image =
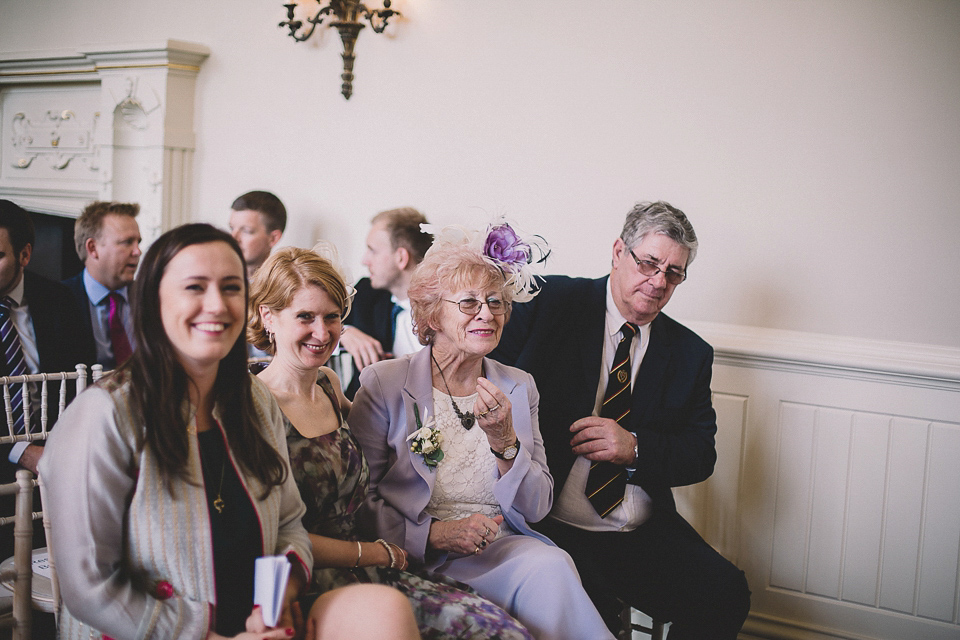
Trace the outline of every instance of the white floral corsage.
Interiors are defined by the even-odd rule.
[[[410,451],[422,455],[425,464],[430,467],[435,467],[445,457],[441,448],[442,436],[436,425],[433,417],[427,417],[426,412],[423,424],[419,414],[418,406],[414,402],[414,411],[417,429],[405,439],[411,442]]]

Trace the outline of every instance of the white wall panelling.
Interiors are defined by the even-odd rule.
[[[707,540],[747,572],[753,594],[753,608],[746,632],[769,638],[890,638],[957,639],[960,635],[960,441],[960,349],[851,340],[703,323],[693,326],[717,348],[713,387],[718,416],[718,464],[714,476],[703,484],[676,490],[680,508]]]
[[[199,66],[209,53],[205,46],[170,40],[153,45],[96,47],[69,53],[64,52],[3,54],[0,58],[0,197],[9,198],[32,210],[76,217],[84,206],[94,199],[140,202],[139,226],[147,244],[164,230],[190,218],[193,149],[194,87]]]

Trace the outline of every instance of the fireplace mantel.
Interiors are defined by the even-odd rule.
[[[141,206],[139,222],[145,245],[171,227],[190,219],[192,165],[195,142],[193,122],[195,81],[201,65],[210,52],[204,45],[174,40],[159,43],[87,47],[76,51],[0,52],[0,198],[9,199],[32,211],[76,217],[85,205],[96,199],[138,202]]]

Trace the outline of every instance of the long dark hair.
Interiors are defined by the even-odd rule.
[[[170,491],[174,477],[190,481],[187,469],[189,447],[187,429],[188,417],[182,409],[187,396],[189,380],[162,325],[159,292],[160,282],[167,266],[174,256],[188,246],[218,242],[226,243],[244,263],[240,247],[231,235],[208,224],[186,224],[166,232],[153,243],[144,257],[133,288],[132,302],[133,322],[137,348],[119,373],[129,375],[133,408],[144,422],[142,446],[149,446]],[[279,454],[265,439],[261,433],[256,409],[253,402],[244,334],[242,330],[236,342],[220,363],[213,389],[215,405],[219,407],[228,446],[244,468],[266,486],[263,498],[286,479],[287,468]],[[248,294],[247,271],[243,269],[245,299]]]

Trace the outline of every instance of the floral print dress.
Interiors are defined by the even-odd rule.
[[[321,373],[317,382],[334,405],[340,424],[334,432],[313,438],[306,438],[285,418],[291,468],[307,510],[302,522],[309,533],[345,540],[357,540],[355,513],[362,503],[368,487],[369,471],[359,445],[343,420],[331,382]],[[532,638],[528,632],[510,615],[463,584],[438,574],[404,571],[382,567],[330,568],[314,567],[312,589],[321,592],[356,583],[377,583],[397,588],[410,600],[421,635],[425,640],[456,638],[520,640]]]

